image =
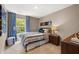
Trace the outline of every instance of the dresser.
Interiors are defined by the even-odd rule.
[[[60,45],[60,36],[56,35],[57,36],[53,35],[49,35],[49,43],[51,43],[55,45]]]

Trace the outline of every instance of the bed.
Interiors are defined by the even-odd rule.
[[[49,41],[48,38],[48,33],[44,33],[34,32],[24,32],[26,33],[22,33],[18,34],[19,39],[21,40],[22,44],[26,51],[28,51],[32,49],[42,45],[48,42]]]
[[[78,32],[76,33],[75,33],[69,36],[62,41],[61,42],[61,53],[64,54],[79,54],[79,32]]]

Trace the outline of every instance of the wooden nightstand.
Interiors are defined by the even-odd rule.
[[[60,45],[60,36],[49,35],[49,43],[55,44],[56,45]]]

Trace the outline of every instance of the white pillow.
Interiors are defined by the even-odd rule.
[[[76,36],[75,38],[73,38],[70,40],[77,42],[79,42],[79,40]]]
[[[45,34],[46,33],[48,32],[48,29],[43,29]]]

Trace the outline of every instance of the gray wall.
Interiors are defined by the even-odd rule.
[[[79,31],[79,5],[73,5],[71,6],[66,8],[62,10],[56,12],[48,15],[40,19],[40,22],[49,21],[47,20],[52,20],[52,24],[54,24],[58,25],[58,30],[60,31],[58,31],[62,38],[66,37],[67,36],[71,35],[71,34]]]
[[[39,19],[34,17],[30,17],[30,31],[35,32],[38,30],[39,26]]]
[[[0,53],[3,53],[5,49],[5,41],[7,37],[7,28],[6,28],[6,32],[3,32],[1,37],[0,35]],[[8,22],[7,17],[7,11],[4,7],[4,5],[1,6],[5,9],[6,15],[6,25],[7,27],[7,20]]]
[[[16,18],[25,19],[27,18],[25,17],[27,16],[23,15],[16,14]]]

